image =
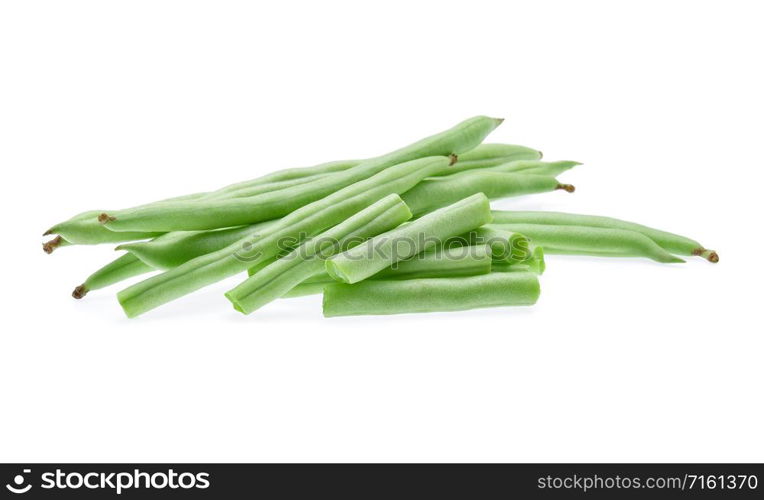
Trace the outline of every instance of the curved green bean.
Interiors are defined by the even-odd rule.
[[[121,256],[102,267],[87,277],[85,281],[74,289],[72,296],[76,299],[81,299],[90,291],[103,288],[129,278],[155,270],[141,261],[136,257],[128,253]]]
[[[680,263],[684,261],[668,252],[645,235],[630,230],[592,227],[553,225],[529,224],[512,224],[500,223],[493,226],[510,231],[520,232],[529,238],[534,245],[542,246],[546,253],[551,254],[584,255],[614,257],[643,257],[664,263]]]
[[[500,124],[501,120],[480,116],[467,120],[446,131],[427,138],[388,154],[365,161],[353,168],[328,176],[321,177],[309,183],[269,192],[245,198],[194,201],[150,206],[101,214],[98,219],[109,229],[115,231],[168,231],[210,229],[248,224],[282,217],[297,209],[331,194],[338,190],[370,177],[393,165],[422,157],[455,155],[472,149]]]
[[[537,276],[531,273],[491,273],[483,275],[465,277],[404,280],[369,280],[354,284],[336,283],[327,285],[324,290],[323,303],[324,316],[331,317],[353,315],[377,315],[406,313],[463,310],[489,307],[531,305],[537,301],[540,291]]]
[[[404,192],[425,178],[448,167],[451,159],[444,157],[432,157],[415,160],[390,167],[369,178],[346,187],[322,199],[307,205],[291,213],[270,226],[256,238],[245,238],[221,250],[198,257],[170,270],[136,284],[120,292],[118,298],[127,315],[133,317],[208,285],[260,264],[278,254],[280,243],[289,237],[296,244],[344,220],[390,194]]]
[[[688,256],[700,256],[713,263],[719,262],[719,257],[716,251],[707,249],[698,242],[689,238],[635,223],[609,217],[555,212],[527,211],[493,211],[495,223],[509,223],[565,225],[631,230],[645,235],[667,251],[676,254]]]
[[[484,194],[479,193],[428,214],[414,221],[375,237],[361,245],[326,260],[326,271],[334,279],[347,283],[355,283],[371,276],[399,261],[407,259],[441,244],[448,238],[476,228],[491,221],[489,201]]]
[[[410,211],[397,194],[391,194],[321,234],[304,242],[287,255],[258,271],[236,287],[225,294],[236,310],[245,314],[249,314],[283,295],[306,279],[321,272],[324,267],[324,259],[346,248],[351,248],[361,243],[368,238],[395,227],[412,217]]]
[[[572,185],[559,183],[554,177],[541,175],[497,172],[489,170],[470,170],[446,176],[426,179],[401,196],[409,206],[416,217],[447,205],[473,194],[482,192],[490,199],[494,199],[560,190],[572,192],[576,189]]]

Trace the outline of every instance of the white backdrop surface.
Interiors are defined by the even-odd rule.
[[[754,2],[275,2],[30,2],[4,2],[0,9],[0,159],[3,174],[2,315],[0,331],[0,461],[764,461],[762,297],[762,88],[760,7]],[[65,248],[48,257],[39,250],[41,232],[55,222],[86,209],[116,208],[216,187],[283,168],[378,154],[440,130],[477,113],[507,118],[488,140],[536,146],[550,159],[573,159],[585,164],[561,177],[579,188],[573,196],[558,192],[495,203],[499,208],[543,209],[611,215],[687,234],[720,251],[718,266],[694,258],[684,265],[577,257],[550,257],[537,307],[386,317],[322,319],[319,297],[279,301],[248,317],[235,313],[221,294],[242,278],[229,279],[131,321],[124,317],[114,297],[119,285],[74,302],[69,291],[114,254],[110,247]]]

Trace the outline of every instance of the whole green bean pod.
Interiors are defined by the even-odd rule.
[[[537,301],[540,291],[537,276],[531,273],[492,273],[483,275],[465,277],[404,280],[369,280],[354,284],[335,283],[327,285],[324,290],[323,303],[324,316],[329,317],[353,315],[390,314],[463,310],[490,307],[532,305]]]
[[[210,195],[221,195],[228,192],[234,192],[243,190],[258,185],[271,184],[300,179],[305,179],[328,174],[344,171],[354,167],[361,163],[364,160],[339,160],[325,163],[309,167],[303,167],[283,169],[251,180],[231,184],[207,194]]]
[[[529,211],[493,211],[495,223],[509,223],[561,225],[566,225],[631,230],[645,235],[667,251],[676,254],[688,256],[700,256],[713,263],[719,262],[719,257],[717,252],[705,248],[698,242],[689,238],[635,223],[609,217],[555,212]]]
[[[540,160],[543,156],[542,152],[525,146],[508,144],[490,143],[483,143],[470,150],[460,154],[460,162],[465,163],[475,161],[479,161],[500,159],[504,159],[503,163],[519,160]]]
[[[221,250],[197,257],[177,267],[138,283],[120,292],[118,298],[127,315],[133,317],[208,285],[258,265],[279,253],[281,242],[288,238],[296,244],[344,220],[390,194],[404,192],[425,178],[448,167],[451,159],[444,157],[433,157],[415,160],[390,167],[369,178],[346,187],[322,199],[307,205],[275,222],[255,238],[245,238]]]
[[[90,291],[103,288],[129,278],[155,270],[141,261],[136,257],[128,253],[121,256],[97,270],[92,274],[80,285],[75,288],[71,295],[76,299],[81,299]]]
[[[577,226],[548,225],[534,224],[494,224],[495,227],[524,234],[535,245],[543,246],[545,253],[552,254],[585,255],[613,257],[643,257],[664,263],[680,263],[684,261],[668,252],[645,235],[631,230]]]
[[[327,196],[345,187],[370,177],[393,165],[422,157],[457,154],[472,149],[500,124],[502,120],[480,116],[469,119],[446,131],[424,139],[406,147],[385,155],[364,161],[356,167],[328,176],[321,177],[310,183],[244,198],[180,202],[100,214],[99,221],[112,231],[168,231],[210,229],[248,224],[282,217],[301,207]]]
[[[117,233],[108,229],[97,221],[97,217],[102,212],[96,211],[91,211],[82,213],[68,220],[55,225],[42,235],[56,234],[71,244],[88,244],[117,243],[127,241],[147,239],[159,236],[162,232],[133,231],[127,232]]]
[[[401,260],[405,260],[422,252],[440,245],[448,238],[476,228],[490,221],[490,205],[485,195],[478,193],[422,217],[414,221],[375,237],[360,245],[326,260],[326,271],[334,279],[347,283],[355,283],[371,276]]]
[[[490,199],[494,199],[559,190],[572,192],[576,189],[572,185],[559,183],[554,177],[541,175],[506,173],[488,170],[472,170],[445,176],[426,179],[401,196],[411,209],[415,217],[430,212],[473,194],[482,192]]]
[[[412,214],[397,194],[391,194],[321,234],[304,242],[287,255],[258,271],[236,287],[225,294],[236,310],[245,314],[249,314],[283,295],[306,279],[321,272],[324,267],[324,259],[346,248],[352,248],[366,239],[397,226],[409,219]]]
[[[438,248],[434,250],[425,252],[408,260],[398,262],[394,265],[368,278],[370,280],[387,279],[413,279],[468,276],[486,274],[492,271],[492,260],[489,248],[485,245],[476,245],[451,248]],[[282,297],[296,297],[321,293],[325,284],[337,282],[325,272],[304,281],[287,292]]]
[[[486,170],[500,172],[530,174],[551,176],[555,177],[577,166],[582,164],[574,161],[565,161],[547,162],[536,160],[522,160],[520,161],[513,161],[501,164],[494,167],[490,167]]]
[[[164,270],[176,267],[192,259],[205,254],[220,250],[246,237],[256,236],[260,231],[264,231],[274,221],[269,221],[252,225],[206,231],[181,231],[166,233],[150,241],[128,243],[117,246],[117,250],[126,250],[153,268]]]

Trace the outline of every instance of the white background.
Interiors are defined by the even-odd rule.
[[[0,461],[764,461],[762,330],[762,133],[761,14],[754,2],[280,2],[10,2],[0,7],[0,167],[2,171],[2,312],[0,340]],[[539,147],[549,159],[572,159],[586,163],[563,177],[579,187],[574,196],[559,192],[497,203],[504,208],[534,208],[612,215],[687,234],[720,251],[718,266],[694,258],[685,265],[659,265],[648,261],[550,257],[537,307],[389,317],[322,319],[319,297],[277,302],[248,317],[235,313],[221,294],[242,279],[238,276],[131,321],[124,317],[114,297],[119,285],[75,302],[68,294],[85,276],[115,255],[109,247],[65,248],[48,257],[40,251],[40,233],[57,221],[87,209],[121,208],[160,198],[209,189],[287,167],[379,154],[446,128],[476,113],[507,118],[489,140]]]

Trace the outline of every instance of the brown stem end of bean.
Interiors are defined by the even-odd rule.
[[[101,213],[98,217],[98,221],[103,224],[116,220],[116,218],[105,213]]]
[[[85,285],[84,284],[78,286],[73,290],[72,295],[75,299],[82,299],[88,292],[89,291]]]
[[[42,244],[43,251],[48,254],[50,254],[59,246],[60,246],[63,240],[61,236],[58,236]]]
[[[458,156],[457,155],[452,153],[452,154],[449,155],[450,162],[449,165],[450,166],[454,165],[458,160]]]
[[[716,251],[710,250],[703,248],[698,248],[693,250],[692,254],[704,258],[712,263],[719,263],[719,256]]]
[[[575,186],[570,184],[558,184],[556,188],[556,189],[561,190],[563,190],[569,193],[571,193],[575,192]]]

